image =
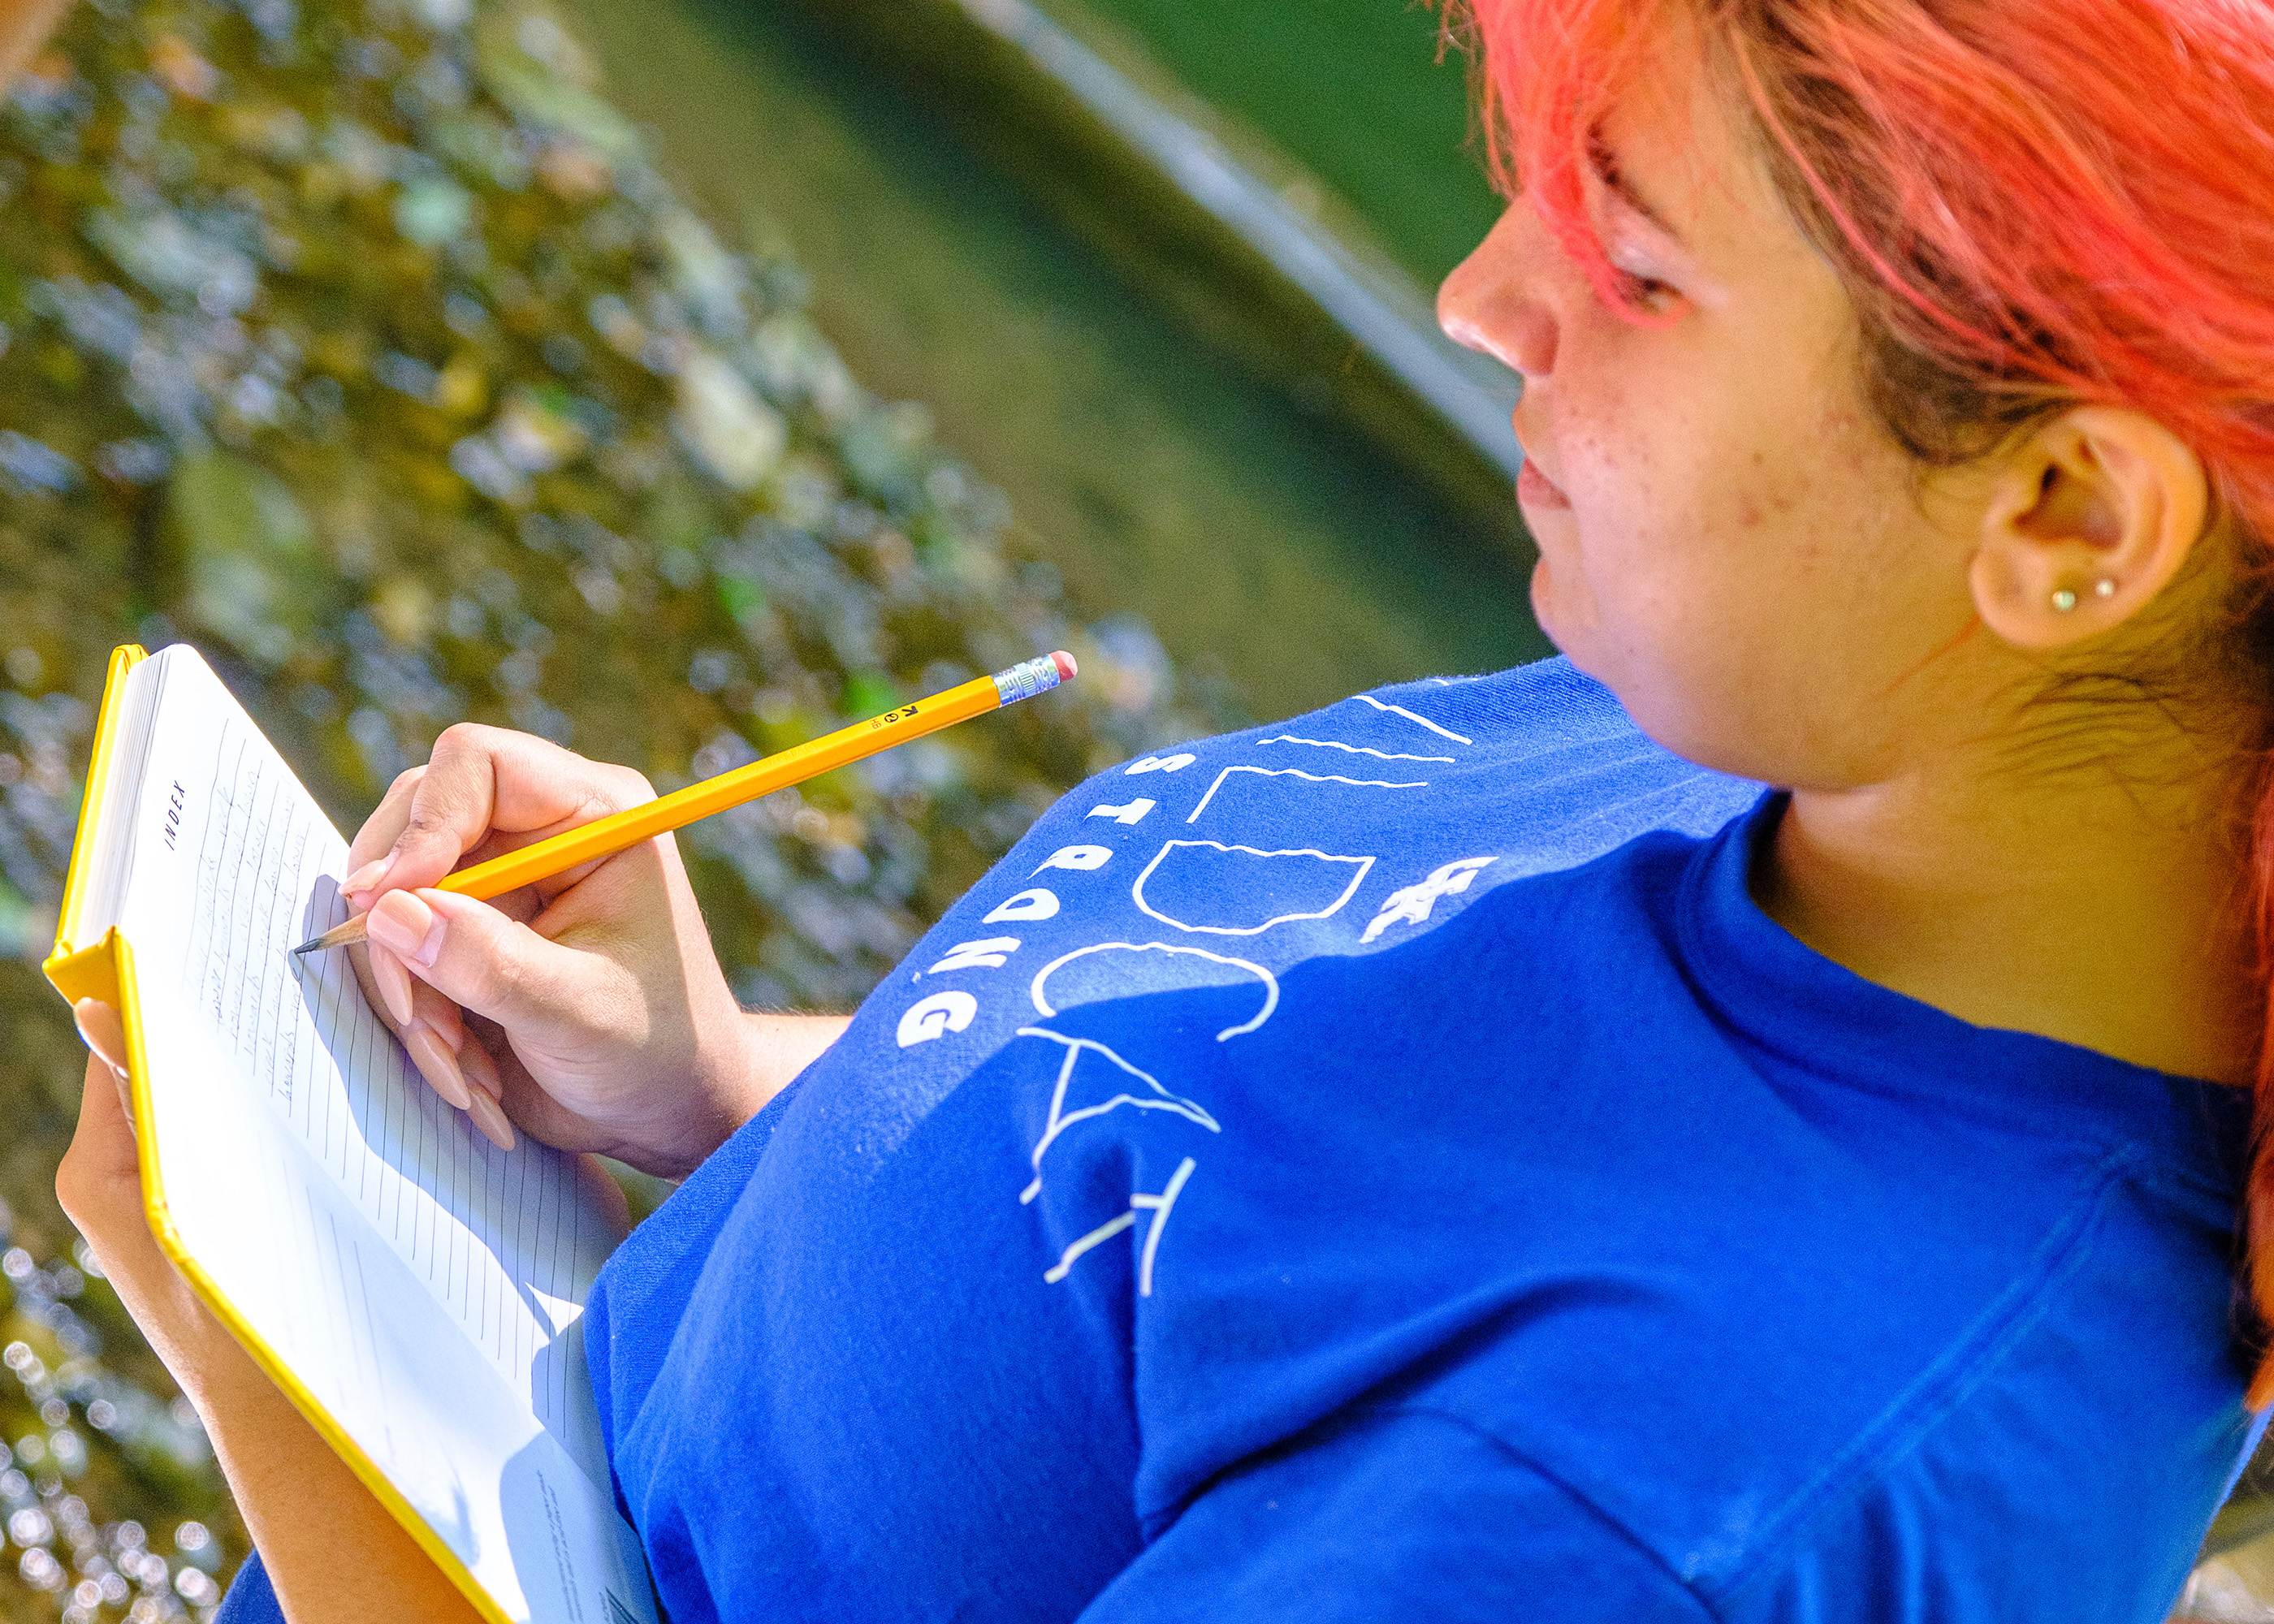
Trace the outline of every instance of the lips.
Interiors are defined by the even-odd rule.
[[[1562,490],[1540,471],[1538,464],[1527,458],[1522,466],[1517,484],[1517,493],[1520,504],[1527,508],[1555,510],[1568,510],[1570,507],[1570,500]]]

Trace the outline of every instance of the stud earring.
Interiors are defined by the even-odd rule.
[[[2052,605],[2056,612],[2064,614],[2073,612],[2077,605],[2078,600],[2077,594],[2073,590],[2065,588],[2056,590],[2052,597]]]
[[[2117,583],[2110,578],[2103,578],[2097,583],[2094,589],[2097,597],[2103,599],[2112,598],[2117,590]]]

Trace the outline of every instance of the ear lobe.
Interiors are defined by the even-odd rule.
[[[2156,419],[2131,409],[2085,405],[2070,410],[1993,456],[1989,499],[1981,508],[1979,542],[1969,570],[1977,614],[1996,635],[2019,648],[2049,651],[2114,629],[2153,600],[2178,574],[2204,531],[2211,506],[2208,476],[2195,453]]]

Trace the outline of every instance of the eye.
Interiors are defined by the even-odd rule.
[[[1662,308],[1681,297],[1679,290],[1670,284],[1658,279],[1622,270],[1619,274],[1623,288],[1634,301],[1654,309]]]
[[[1616,241],[1619,232],[1612,232],[1614,240],[1606,244],[1606,256],[1617,278],[1621,296],[1637,306],[1654,311],[1664,309],[1682,297],[1680,289],[1655,274],[1656,267],[1652,257],[1631,244]]]

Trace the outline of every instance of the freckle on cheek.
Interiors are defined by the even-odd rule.
[[[1741,524],[1747,529],[1757,527],[1761,522],[1762,515],[1758,505],[1750,499],[1742,500],[1740,515]]]

